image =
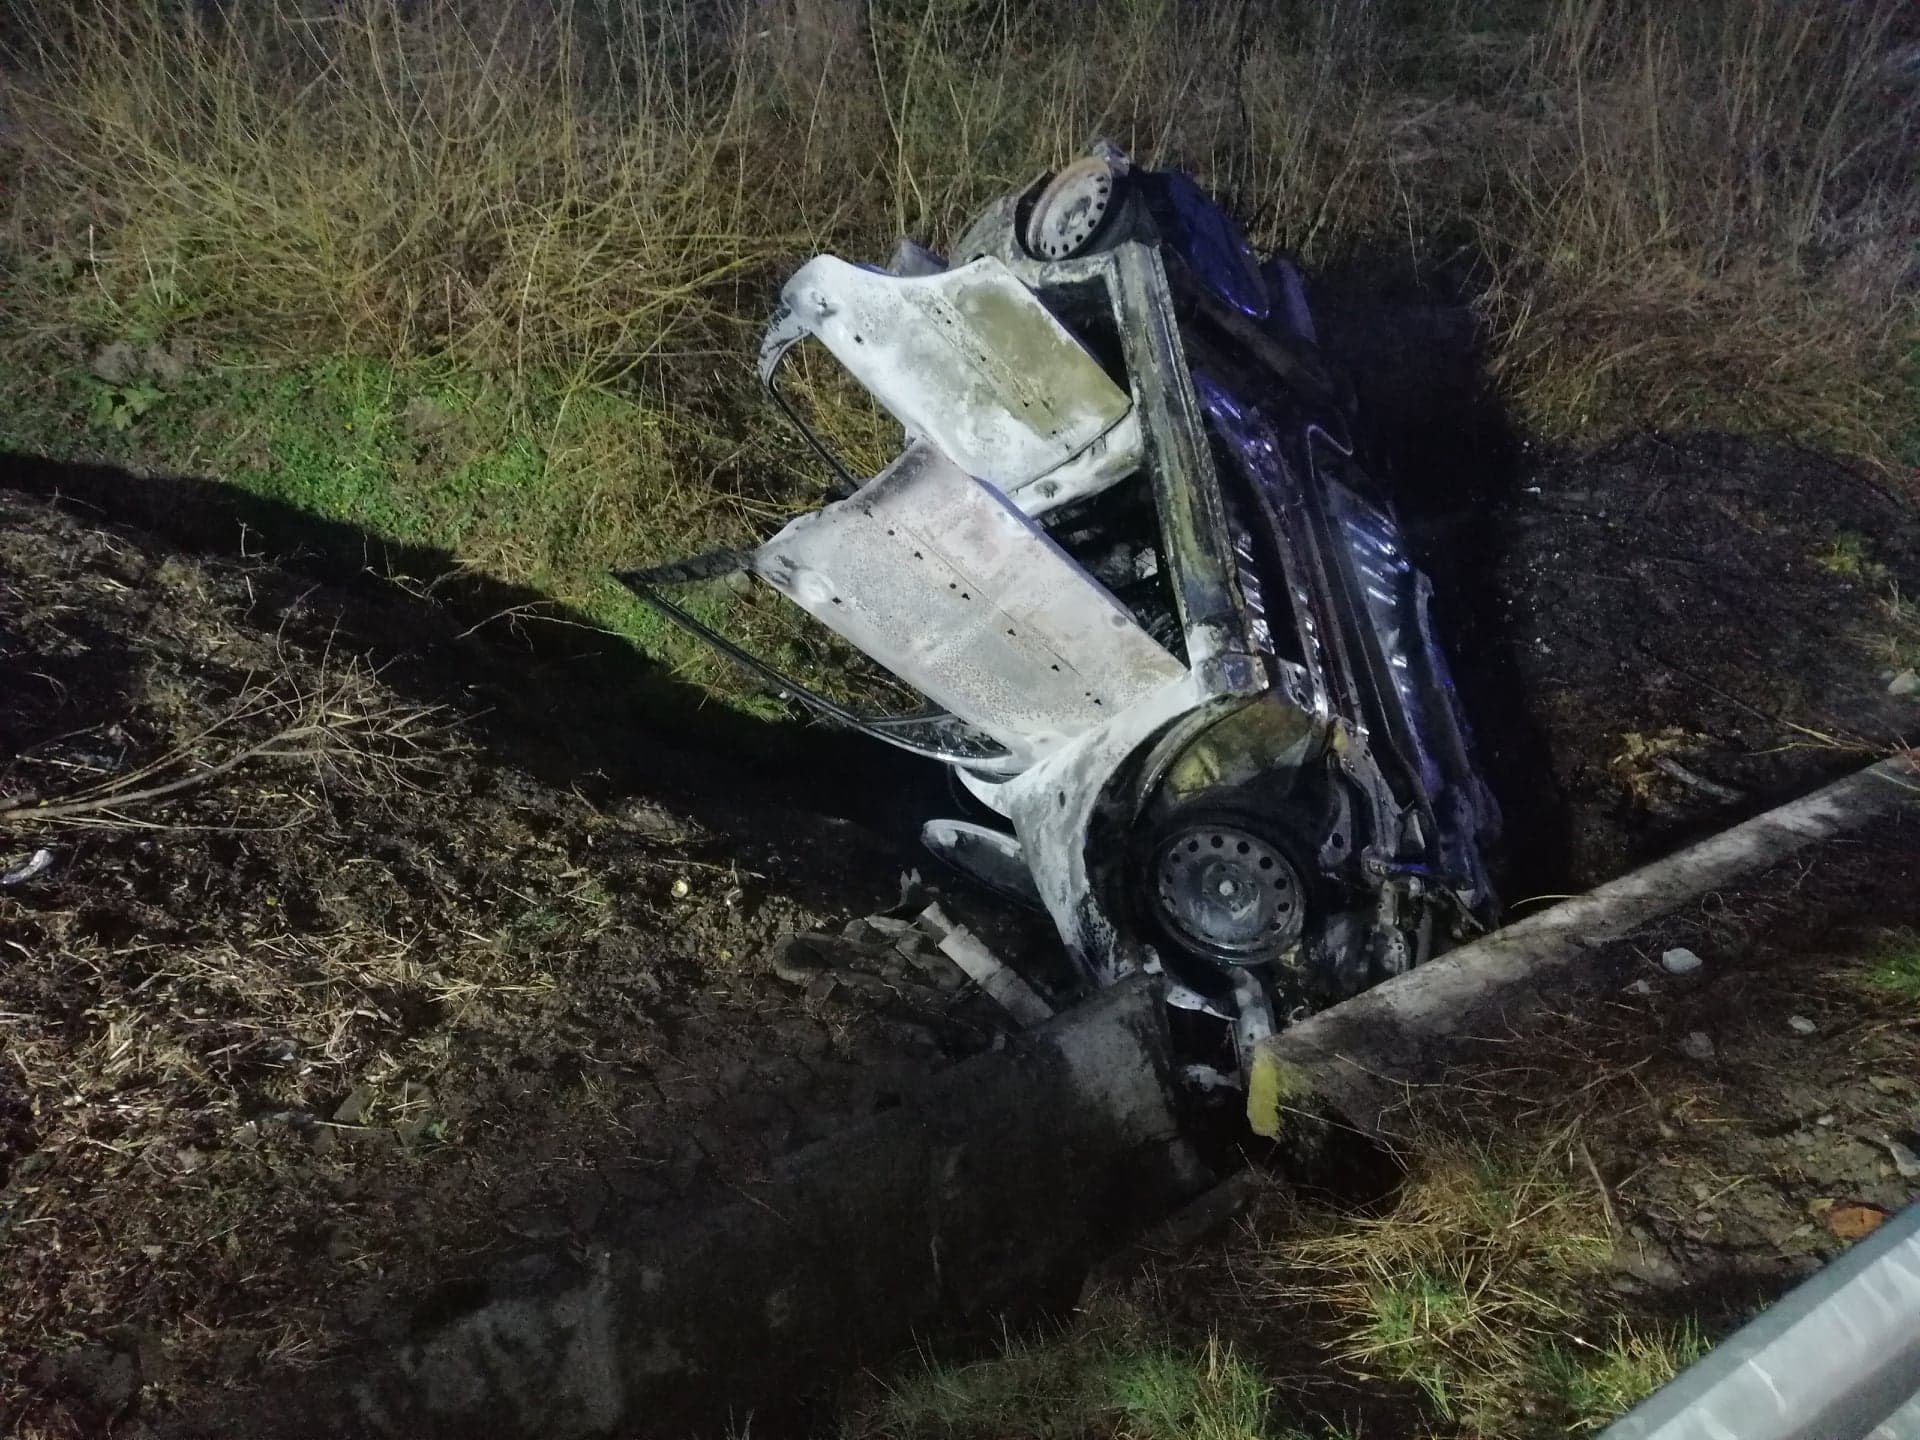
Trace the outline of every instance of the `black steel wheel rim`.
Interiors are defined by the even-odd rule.
[[[1254,963],[1278,955],[1298,941],[1305,919],[1304,895],[1298,873],[1276,845],[1252,831],[1228,823],[1185,826],[1164,840],[1153,856],[1149,890],[1157,918],[1173,939],[1200,953],[1238,963]]]

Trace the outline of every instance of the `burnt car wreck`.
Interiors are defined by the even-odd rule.
[[[793,275],[761,349],[762,380],[837,474],[841,498],[793,521],[762,545],[621,577],[646,601],[822,714],[949,766],[983,813],[925,826],[929,848],[987,883],[1044,905],[1078,966],[1102,986],[1142,968],[1165,972],[1176,1005],[1224,1025],[1237,1053],[1299,1011],[1336,1002],[1491,924],[1496,909],[1484,858],[1499,819],[1478,773],[1430,612],[1431,586],[1409,557],[1392,504],[1360,462],[1349,393],[1321,357],[1300,273],[1283,256],[1258,264],[1237,226],[1184,175],[1143,170],[1106,146],[980,215],[947,261],[904,242],[885,272],[822,254]],[[911,713],[858,714],[715,633],[675,597],[683,583],[748,571],[926,699]],[[817,340],[906,432],[899,456],[872,477],[849,473],[785,396],[782,361],[805,339]]]

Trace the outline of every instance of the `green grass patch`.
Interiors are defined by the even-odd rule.
[[[1362,1322],[1358,1344],[1390,1377],[1417,1385],[1439,1416],[1450,1419],[1461,1413],[1461,1379],[1448,1342],[1474,1322],[1474,1299],[1458,1279],[1439,1275],[1421,1265],[1375,1283],[1368,1297],[1369,1316]]]
[[[1106,1388],[1127,1426],[1145,1440],[1249,1440],[1276,1435],[1269,1427],[1270,1388],[1227,1347],[1215,1341],[1202,1353],[1161,1350],[1116,1357],[1106,1368]]]
[[[1835,534],[1813,557],[1815,564],[1824,571],[1837,577],[1879,583],[1884,581],[1888,574],[1886,566],[1875,559],[1870,540],[1857,532],[1843,531]]]
[[[1697,1327],[1690,1322],[1669,1328],[1631,1328],[1617,1324],[1605,1340],[1598,1344],[1558,1341],[1548,1344],[1539,1355],[1532,1389],[1544,1404],[1559,1411],[1572,1434],[1597,1431],[1656,1391],[1704,1354],[1709,1346]]]
[[[1864,980],[1869,988],[1881,994],[1920,1006],[1920,934],[1910,930],[1901,930],[1888,933],[1870,954]]]
[[[358,527],[374,540],[436,552],[456,565],[526,589],[583,622],[625,636],[687,677],[735,700],[756,703],[737,672],[636,600],[612,573],[738,541],[770,529],[817,493],[769,414],[757,415],[724,435],[645,397],[541,376],[511,388],[500,380],[433,360],[398,363],[358,357],[272,363],[250,357],[163,376],[136,368],[111,380],[49,365],[45,353],[0,369],[30,403],[14,406],[0,425],[0,447],[63,459],[97,459],[131,468],[214,478],[305,515]],[[709,585],[687,596],[688,607],[705,620],[755,632],[780,659],[806,666],[809,646],[777,605]],[[743,386],[739,406],[759,403]]]
[[[1613,1246],[1596,1199],[1551,1152],[1457,1144],[1437,1139],[1430,1152],[1420,1153],[1392,1211],[1376,1218],[1312,1217],[1273,1239],[1261,1262],[1279,1276],[1272,1298],[1311,1306],[1330,1317],[1334,1355],[1341,1368],[1361,1381],[1389,1381],[1415,1387],[1443,1432],[1504,1437],[1596,1428],[1634,1403],[1643,1377],[1657,1374],[1690,1331],[1672,1335],[1619,1319],[1596,1288],[1611,1269]]]
[[[1071,1440],[1076,1437],[1122,1437],[1126,1440],[1338,1440],[1338,1432],[1318,1428],[1310,1432],[1281,1425],[1272,1414],[1272,1389],[1230,1346],[1217,1340],[1189,1347],[1112,1334],[1095,1323],[1055,1338],[1011,1343],[998,1355],[972,1364],[930,1367],[874,1387],[865,1400],[850,1407],[842,1423],[841,1440]]]
[[[1812,556],[1813,564],[1830,575],[1867,586],[1878,594],[1860,628],[1861,644],[1890,677],[1920,666],[1920,605],[1900,592],[1888,567],[1876,557],[1872,540],[1856,532],[1838,531]]]

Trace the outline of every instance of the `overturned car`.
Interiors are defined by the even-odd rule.
[[[1290,1015],[1343,998],[1490,924],[1495,906],[1483,856],[1498,827],[1433,628],[1430,584],[1410,560],[1392,504],[1359,463],[1349,394],[1320,356],[1304,284],[1284,257],[1258,264],[1236,225],[1184,175],[1143,170],[1105,146],[980,215],[947,261],[905,242],[884,272],[822,254],[793,275],[761,348],[761,378],[838,476],[841,498],[795,520],[762,545],[622,576],[642,598],[816,711],[951,767],[980,812],[925,826],[928,847],[990,885],[1042,904],[1085,974],[1104,985],[1142,968],[1164,972],[1177,1005],[1221,1022],[1240,1052]],[[925,699],[916,709],[864,714],[779,671],[696,619],[676,591],[690,581],[749,571]],[[899,456],[873,476],[852,473],[785,395],[782,362],[807,339],[817,340],[905,431]]]

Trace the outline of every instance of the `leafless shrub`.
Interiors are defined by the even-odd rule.
[[[733,352],[791,258],[814,247],[883,254],[896,231],[944,245],[980,204],[1107,132],[1146,160],[1188,167],[1252,217],[1258,238],[1324,261],[1366,246],[1433,252],[1469,235],[1486,260],[1503,374],[1533,420],[1557,430],[1718,419],[1811,429],[1853,450],[1886,455],[1911,415],[1894,376],[1910,340],[1920,91],[1899,58],[1903,0],[1711,0],[1679,10],[1628,0],[1514,6],[1459,0],[1389,21],[1377,5],[1311,7],[1286,23],[1239,5],[1009,6],[790,0],[736,7],[622,0],[586,7],[265,3],[231,8],[225,26],[204,31],[157,1],[73,0],[59,32],[3,82],[19,196],[11,224],[40,261],[21,267],[16,321],[38,334],[166,330],[229,347],[451,360],[487,375],[555,373],[591,387],[657,357],[707,376],[715,351]]]

